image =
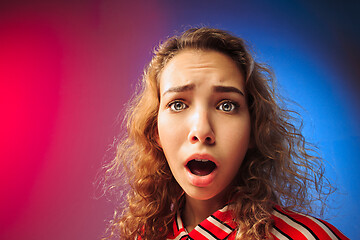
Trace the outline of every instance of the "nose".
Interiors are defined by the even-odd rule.
[[[206,111],[201,111],[203,112],[197,112],[193,114],[193,118],[190,119],[190,124],[191,126],[190,131],[188,136],[188,140],[193,144],[197,143],[201,143],[209,145],[211,145],[215,144],[215,135],[211,123],[209,115]]]

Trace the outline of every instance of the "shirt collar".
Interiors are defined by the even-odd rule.
[[[221,240],[225,239],[233,233],[237,226],[233,219],[233,215],[227,204],[226,206],[212,214],[198,225],[189,233],[185,229],[179,212],[177,213],[173,223],[173,232],[168,235],[167,239],[179,240],[182,239],[198,239]]]

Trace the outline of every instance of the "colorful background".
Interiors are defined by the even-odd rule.
[[[144,65],[150,60],[153,47],[161,40],[189,26],[207,25],[228,30],[248,40],[254,48],[257,59],[271,65],[276,73],[282,94],[298,102],[303,108],[292,105],[301,112],[305,121],[304,132],[307,138],[318,145],[327,162],[327,177],[337,184],[339,192],[330,199],[332,207],[325,217],[352,239],[360,237],[359,177],[360,117],[359,79],[360,75],[360,22],[358,16],[360,8],[356,1],[284,1],[280,0],[212,1],[185,0],[133,1],[106,0],[70,1],[5,1],[0,1],[0,240],[46,240],[99,239],[112,215],[114,206],[96,188],[96,179],[102,164],[112,158],[114,151],[111,145],[120,132],[121,110],[129,97],[142,73]]]

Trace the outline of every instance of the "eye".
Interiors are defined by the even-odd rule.
[[[236,110],[240,106],[236,103],[231,101],[225,100],[227,101],[223,101],[218,105],[217,109],[218,109],[225,112],[232,112]]]
[[[168,104],[168,106],[172,111],[177,112],[184,110],[184,109],[188,107],[187,106],[184,102],[177,100],[175,101],[174,101]]]

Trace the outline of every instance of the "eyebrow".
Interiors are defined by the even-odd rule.
[[[187,84],[189,85],[178,86],[170,88],[163,93],[163,96],[168,93],[175,92],[183,92],[192,90],[196,87],[195,86],[194,84]]]
[[[193,84],[187,84],[189,85],[178,86],[170,88],[163,93],[163,97],[166,94],[174,92],[184,92],[193,90],[195,87],[195,85]],[[240,94],[240,95],[244,96],[244,93],[240,90],[238,88],[229,86],[214,86],[213,88],[215,92],[232,92]]]
[[[240,94],[240,95],[244,96],[244,93],[239,89],[234,87],[228,86],[215,86],[213,87],[216,93],[217,92],[232,92]]]

